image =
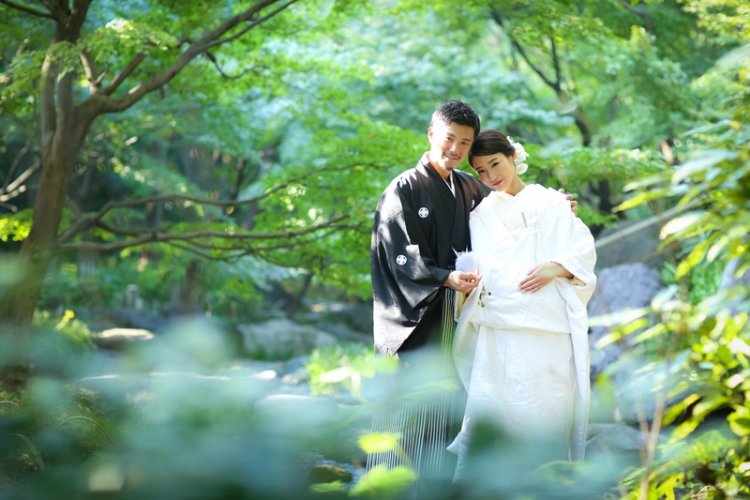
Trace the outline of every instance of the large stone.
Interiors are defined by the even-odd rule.
[[[272,319],[264,322],[237,326],[241,334],[245,352],[251,357],[259,359],[287,359],[292,357],[306,354],[316,348],[336,344],[336,338],[332,335],[308,325],[303,325],[287,319]]]
[[[587,453],[599,451],[607,453],[622,452],[637,452],[647,443],[641,431],[633,426],[620,423],[591,423],[588,430]]]
[[[300,319],[307,323],[314,323],[320,325],[326,331],[345,341],[370,341],[372,337],[373,319],[372,301],[360,302],[333,302],[319,301],[309,305],[309,312],[303,314]]]
[[[152,340],[155,336],[151,331],[143,329],[127,328],[111,328],[92,335],[92,340],[95,345],[103,349],[114,350],[122,350],[135,343]]]
[[[660,226],[658,216],[644,221],[620,221],[614,226],[604,229],[597,237],[597,269],[603,269],[633,263],[648,263],[653,266],[661,260],[662,254],[659,250],[660,241],[659,234]]]
[[[629,309],[641,308],[649,305],[655,296],[663,287],[659,280],[659,275],[657,271],[643,264],[626,264],[604,269],[598,272],[598,280],[597,287],[588,305],[588,312],[589,318],[620,312]],[[599,373],[609,364],[619,357],[625,345],[617,344],[611,344],[603,348],[598,348],[597,344],[601,338],[610,333],[608,327],[598,326],[592,326],[589,338],[591,349],[591,367],[592,375]]]

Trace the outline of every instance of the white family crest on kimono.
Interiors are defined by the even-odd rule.
[[[480,419],[491,419],[510,432],[537,436],[541,430],[562,440],[563,458],[580,459],[584,454],[590,389],[589,380],[588,325],[586,305],[596,285],[594,240],[588,228],[571,212],[568,200],[555,190],[529,184],[515,196],[493,191],[470,215],[471,252],[457,259],[457,267],[466,263],[482,275],[482,283],[463,301],[457,300],[456,317],[458,324],[454,339],[453,354],[457,369],[467,392],[467,403],[462,430],[448,449],[459,455],[458,474],[468,448],[468,439],[473,423]],[[529,271],[540,263],[557,262],[574,275],[574,279],[557,278],[535,293],[523,293],[518,286]]]

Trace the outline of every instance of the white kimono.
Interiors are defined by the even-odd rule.
[[[500,192],[491,193],[470,215],[470,229],[472,248],[470,258],[458,259],[457,267],[466,261],[482,274],[482,283],[457,308],[457,329],[455,334],[453,355],[461,380],[467,391],[467,403],[462,430],[448,449],[459,455],[459,470],[466,455],[472,423],[479,419],[490,419],[505,429],[510,435],[540,437],[540,432],[562,446],[560,459],[582,459],[584,454],[590,390],[589,377],[588,324],[586,305],[594,290],[596,278],[593,272],[596,259],[594,240],[589,230],[571,211],[569,201],[560,192],[537,185],[528,185],[515,196]],[[573,279],[557,278],[534,294],[521,292],[518,285],[536,265],[550,261],[557,262],[574,275]]]

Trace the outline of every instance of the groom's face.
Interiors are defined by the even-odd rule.
[[[461,125],[454,123],[447,123],[441,120],[436,120],[428,130],[428,137],[431,147],[429,154],[430,161],[438,170],[445,179],[450,173],[467,155],[471,147],[474,137],[474,129],[469,126]]]

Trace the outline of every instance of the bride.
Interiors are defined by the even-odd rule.
[[[496,130],[485,130],[479,134],[469,153],[469,161],[482,183],[494,190],[470,215],[471,252],[458,257],[457,267],[464,271],[479,271],[481,284],[459,303],[453,356],[468,398],[461,431],[448,449],[458,455],[456,477],[461,478],[472,429],[477,422],[490,420],[507,434],[531,445],[543,444],[550,457],[568,460],[582,459],[584,454],[590,388],[589,383],[588,324],[586,305],[596,285],[594,240],[588,228],[571,212],[569,202],[563,194],[536,184],[525,185],[520,176],[527,170],[527,155],[522,146]]]

